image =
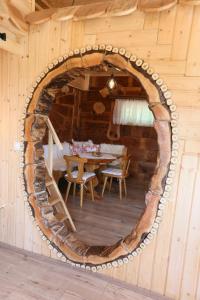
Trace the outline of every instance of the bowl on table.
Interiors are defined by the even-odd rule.
[[[102,153],[100,152],[92,152],[92,155],[95,157],[101,157],[102,155]]]

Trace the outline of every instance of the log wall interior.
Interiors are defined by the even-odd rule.
[[[107,133],[109,122],[112,117],[111,105],[115,98],[120,98],[121,95],[119,91],[115,96],[111,94],[104,98],[98,91],[105,87],[108,77],[99,76],[99,77],[90,77],[90,87],[89,91],[80,91],[71,88],[67,93],[59,92],[56,97],[50,113],[50,119],[62,143],[65,141],[71,142],[73,140],[86,140],[91,139],[95,144],[106,143],[114,143],[107,138]],[[144,182],[147,184],[151,177],[155,168],[158,153],[157,136],[154,127],[130,126],[120,126],[121,135],[119,140],[114,142],[116,144],[121,144],[126,145],[128,152],[132,157],[132,161],[130,167],[130,174],[137,180],[142,183]],[[131,77],[116,77],[117,83],[127,88],[125,97],[128,99],[147,99],[145,92],[140,83],[135,80],[131,80],[131,83],[129,83]],[[105,107],[105,111],[101,114],[96,114],[93,108],[95,102],[102,102]],[[47,143],[47,138],[45,140]]]
[[[112,44],[118,47],[124,47],[147,61],[159,73],[173,93],[173,99],[178,108],[179,116],[179,137],[180,145],[176,176],[172,193],[164,213],[164,217],[157,235],[152,242],[141,255],[131,262],[118,268],[103,271],[105,274],[168,296],[174,299],[200,299],[200,263],[199,259],[200,241],[200,221],[199,216],[200,204],[199,200],[200,186],[200,141],[199,120],[200,108],[199,104],[200,74],[200,59],[199,50],[200,28],[200,7],[176,5],[173,9],[159,13],[146,14],[138,11],[129,16],[110,19],[105,18],[80,22],[61,22],[50,21],[42,25],[32,26],[28,38],[24,38],[23,48],[24,54],[20,56],[16,56],[2,50],[0,52],[0,88],[1,92],[0,129],[1,134],[0,165],[0,240],[8,244],[53,257],[57,257],[47,246],[32,223],[24,204],[22,192],[20,186],[19,171],[20,155],[14,148],[14,143],[20,139],[20,121],[26,96],[32,83],[49,62],[70,49],[81,47],[86,44],[101,43]]]

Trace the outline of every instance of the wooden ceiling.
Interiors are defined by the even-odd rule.
[[[49,20],[51,18],[58,21],[65,21],[71,19],[76,21],[101,17],[106,17],[121,16],[128,15],[132,13],[137,9],[142,11],[146,13],[150,12],[157,12],[170,9],[171,8],[178,4],[185,5],[200,5],[200,0],[36,0],[35,4],[37,11],[27,16],[25,20],[30,24],[39,24]]]
[[[188,5],[198,5],[200,4],[200,0],[132,0],[132,5],[136,5],[138,8],[150,11],[153,10],[157,10],[165,8],[166,9],[170,8],[173,5],[180,3]],[[35,0],[36,11],[37,10],[52,8],[60,8],[72,6],[76,6],[92,4],[99,2],[107,4],[110,0]],[[112,0],[114,2],[126,2],[126,0],[122,1],[118,0]]]
[[[103,2],[105,3],[109,1],[107,0],[36,0],[35,2],[36,10],[38,10],[50,8],[61,8],[66,7],[79,5],[92,4],[96,2]]]
[[[172,8],[177,4],[186,5],[200,5],[200,0],[35,0],[35,6],[34,1],[28,0],[0,0],[0,32],[6,33],[7,36],[7,40],[0,44],[0,48],[2,48],[13,53],[21,55],[23,52],[22,45],[19,43],[22,37],[28,33],[29,29],[29,24],[40,24],[50,20],[62,21],[71,20],[76,21],[101,17],[118,17],[128,15],[132,13],[137,9],[147,13],[160,11]]]

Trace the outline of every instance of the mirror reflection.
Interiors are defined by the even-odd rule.
[[[148,189],[149,181],[154,172],[158,153],[157,137],[153,125],[154,118],[148,107],[148,101],[146,93],[138,79],[125,72],[108,65],[102,65],[88,69],[74,69],[68,84],[56,90],[56,96],[49,117],[56,134],[62,145],[62,150],[54,143],[51,148],[53,175],[61,192],[77,230],[76,234],[79,239],[90,245],[112,245],[129,233],[136,224],[145,206],[144,199],[145,193]],[[43,142],[45,160],[49,158],[49,144],[50,140],[47,134]],[[62,210],[59,215],[62,219]]]

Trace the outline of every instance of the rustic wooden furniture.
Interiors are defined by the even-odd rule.
[[[102,191],[102,197],[103,197],[107,182],[108,178],[110,178],[109,192],[111,190],[112,182],[113,178],[117,178],[119,181],[119,187],[120,201],[122,198],[122,181],[124,184],[124,188],[125,196],[127,196],[127,190],[126,183],[126,179],[128,175],[128,171],[130,163],[130,156],[124,156],[122,159],[121,163],[121,167],[120,169],[114,168],[108,168],[104,170],[101,172],[104,176],[104,183]]]
[[[86,158],[82,158],[75,156],[64,156],[67,166],[67,173],[64,178],[68,181],[68,185],[65,200],[66,203],[67,201],[71,185],[73,182],[74,184],[74,195],[75,193],[76,184],[80,184],[80,207],[84,206],[83,205],[83,193],[84,185],[89,181],[92,200],[93,201],[94,201],[94,197],[93,186],[92,181],[96,176],[94,172],[84,172],[84,164],[88,162]],[[77,164],[78,170],[73,170],[74,163],[75,164]]]
[[[95,170],[99,170],[101,167],[106,165],[116,160],[117,157],[111,154],[104,153],[100,153],[99,156],[95,156],[95,153],[88,153],[84,152],[78,155],[81,157],[87,159],[87,163],[85,164],[85,168],[87,172],[94,172]],[[95,191],[95,187],[99,184],[99,179],[98,181],[97,175],[93,180],[93,184],[95,199],[100,200],[101,198],[101,196]]]

